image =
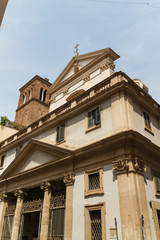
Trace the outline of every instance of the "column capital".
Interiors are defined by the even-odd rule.
[[[8,196],[6,196],[8,195],[4,193],[0,193],[0,198],[1,202],[4,202]]]
[[[146,168],[144,162],[142,158],[137,156],[132,157],[134,158],[128,159],[122,159],[113,161],[113,168],[112,168],[114,172],[118,175],[119,174],[125,174],[125,173],[127,174],[131,172],[142,174],[146,171]]]
[[[63,180],[67,187],[68,186],[73,185],[75,180],[75,174],[73,173],[69,173],[71,174],[66,174],[63,179]]]
[[[119,159],[121,160],[117,160],[113,162],[113,168],[112,166],[113,171],[117,174],[128,173],[129,169],[129,165],[127,161],[127,159],[122,159],[124,160]]]
[[[14,193],[14,197],[15,196],[18,198],[20,198],[24,196],[24,192],[20,189],[16,189]]]
[[[51,185],[49,181],[44,181],[46,182],[42,182],[40,186],[41,189],[45,191],[46,191],[50,190],[48,189],[51,188]]]

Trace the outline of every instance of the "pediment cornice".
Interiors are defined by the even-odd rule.
[[[66,158],[64,157],[72,156],[72,151],[55,145],[48,143],[36,140],[37,139],[31,139],[28,143],[16,157],[6,170],[4,171],[0,177],[0,181],[16,174],[17,174],[18,170],[22,168],[22,167],[25,163],[26,159],[28,159],[35,151],[39,151],[50,155],[57,158],[56,159]]]

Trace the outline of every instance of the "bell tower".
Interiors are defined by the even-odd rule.
[[[51,84],[47,78],[41,78],[41,77],[37,75],[28,82],[19,90],[20,92],[18,107],[16,111],[15,122],[20,124],[24,126],[28,126],[29,125],[33,122],[37,120],[45,115],[49,112],[49,100],[48,89],[51,85]]]

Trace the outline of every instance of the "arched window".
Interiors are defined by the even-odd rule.
[[[40,100],[44,102],[45,102],[46,96],[46,89],[45,91],[42,87],[40,90]]]
[[[31,99],[32,95],[32,87],[29,91],[29,101]]]
[[[27,93],[23,94],[23,104],[25,104],[26,100],[26,94]]]

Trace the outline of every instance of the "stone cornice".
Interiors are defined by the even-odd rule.
[[[66,166],[67,171],[73,171],[73,168],[75,173],[80,171],[84,171],[84,168],[88,168],[88,164],[89,165],[94,163],[92,163],[100,151],[104,157],[106,153],[106,156],[106,157],[99,161],[93,164],[100,164],[100,166],[105,165],[112,162],[118,165],[118,171],[122,171],[127,172],[128,171],[136,172],[141,174],[145,171],[145,167],[142,161],[140,161],[144,159],[146,165],[159,172],[160,172],[160,166],[159,162],[160,156],[160,148],[158,147],[149,140],[137,132],[132,130],[124,132],[118,133],[114,135],[100,140],[91,144],[89,144],[74,151],[72,155],[60,159],[56,161],[52,161],[47,163],[20,173],[14,175],[14,174],[4,176],[4,178],[0,180],[0,187],[2,192],[6,192],[14,191],[17,187],[26,188],[26,183],[29,186],[33,187],[38,184],[41,184],[42,174],[44,180],[50,179],[50,181],[55,181],[56,178],[63,178],[65,171],[64,166]],[[112,158],[106,158],[112,153],[116,151],[117,150],[118,155],[115,155],[114,160],[112,154]],[[132,153],[143,148],[143,152],[140,157],[138,154]],[[118,148],[121,148],[123,151],[119,154]],[[123,161],[117,164],[120,160]],[[124,159],[126,163],[123,163]],[[126,153],[126,149],[128,149]]]
[[[20,93],[22,91],[30,85],[35,81],[37,80],[40,81],[49,86],[53,85],[48,81],[41,77],[37,75],[36,76],[32,78],[32,79],[19,89]]]
[[[104,97],[106,98],[112,96],[117,93],[122,91],[127,94],[135,98],[136,101],[138,101],[157,116],[157,118],[160,118],[160,108],[159,104],[155,101],[146,93],[135,84],[127,75],[122,72],[117,72],[93,87],[81,94],[65,104],[51,112],[22,130],[1,142],[1,147],[0,152],[3,152],[10,148],[15,146],[19,143],[23,141],[23,142],[48,129],[58,124],[65,119],[69,118],[74,115],[75,115],[89,107],[90,105],[97,104],[97,102],[103,101]],[[112,79],[117,78],[117,83],[112,85]]]
[[[17,112],[21,109],[23,108],[30,103],[30,102],[35,101],[43,105],[48,107],[49,109],[49,104],[39,100],[40,99],[37,99],[33,97],[34,98],[32,98],[29,100],[27,102],[17,109],[16,108],[16,112]]]

